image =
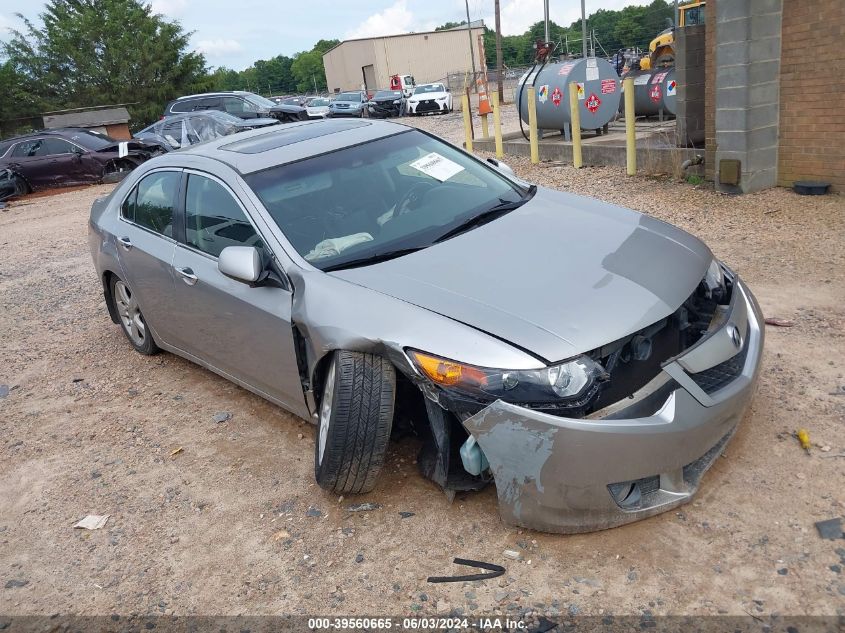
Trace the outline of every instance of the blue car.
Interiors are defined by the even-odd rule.
[[[339,93],[329,105],[329,117],[362,117],[367,116],[367,106],[368,98],[366,92],[362,91],[347,92]]]

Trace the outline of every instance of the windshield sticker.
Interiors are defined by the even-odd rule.
[[[124,141],[119,143],[118,150],[118,157],[121,158],[128,156],[128,142]]]
[[[411,167],[437,180],[444,182],[465,169],[463,167],[437,153],[433,152],[409,164]]]
[[[541,85],[538,94],[538,100],[540,103],[544,103],[548,100],[549,92],[549,85]]]

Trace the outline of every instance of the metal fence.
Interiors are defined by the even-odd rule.
[[[449,73],[439,81],[445,84],[450,91],[457,95],[463,94],[468,87],[473,95],[477,79],[483,77],[483,71],[455,71]],[[514,102],[518,80],[530,69],[526,67],[508,68],[503,71],[503,98],[505,102]],[[492,92],[497,90],[498,72],[494,69],[487,72],[488,91]]]

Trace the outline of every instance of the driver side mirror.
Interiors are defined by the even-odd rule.
[[[218,269],[221,273],[238,281],[253,284],[261,278],[263,270],[262,258],[257,248],[249,246],[229,246],[222,250],[218,258]]]

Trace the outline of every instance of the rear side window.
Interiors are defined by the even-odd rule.
[[[122,211],[123,217],[145,228],[168,237],[172,237],[172,227],[175,202],[181,179],[181,172],[157,172],[142,179],[123,204]]]
[[[47,156],[47,150],[46,145],[43,139],[37,139],[19,143],[12,152],[12,157],[22,158],[23,157],[28,157]]]
[[[180,113],[193,111],[196,100],[192,100],[188,99],[174,102],[170,109],[171,112],[175,112]]]
[[[191,246],[216,258],[226,246],[252,246],[263,249],[263,243],[238,203],[227,189],[217,182],[202,176],[191,174],[188,179],[185,212],[186,242]]]

